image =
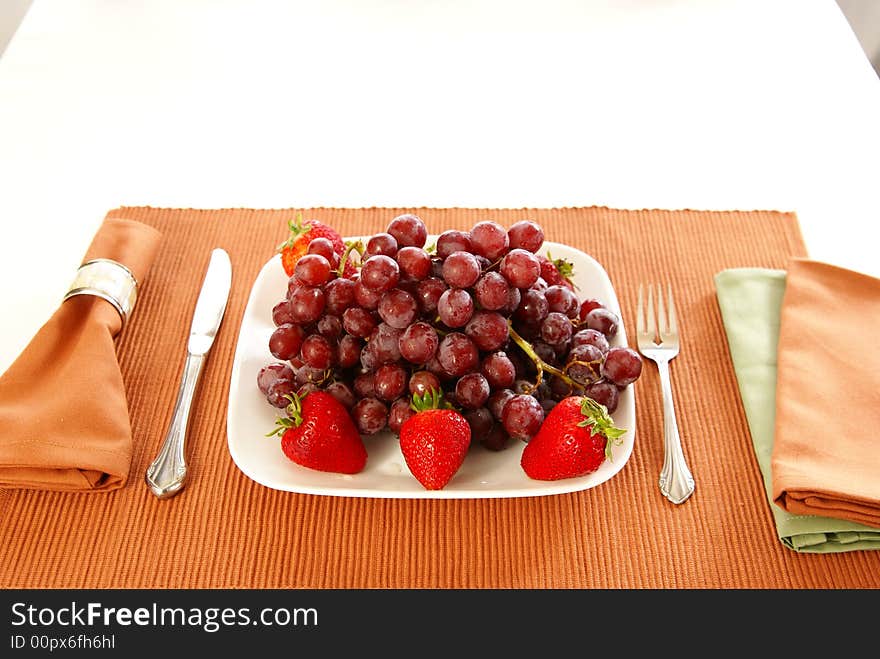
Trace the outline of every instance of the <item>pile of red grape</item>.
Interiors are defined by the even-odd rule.
[[[441,388],[447,401],[461,410],[471,427],[473,440],[498,451],[512,438],[528,441],[539,429],[547,411],[568,395],[587,395],[614,412],[621,390],[639,378],[643,361],[631,348],[609,346],[618,329],[619,318],[598,299],[580,299],[567,277],[570,265],[538,254],[545,239],[541,226],[525,219],[506,229],[494,221],[480,221],[468,232],[448,229],[439,235],[434,246],[426,247],[428,228],[418,216],[407,214],[393,218],[385,231],[339,255],[327,238],[316,238],[297,263],[285,296],[271,311],[276,328],[269,339],[269,351],[278,361],[260,369],[257,385],[272,406],[285,408],[288,395],[323,388],[345,405],[362,435],[372,435],[386,428],[396,433],[411,414],[411,394]],[[362,263],[353,278],[340,277],[340,261],[359,255]]]

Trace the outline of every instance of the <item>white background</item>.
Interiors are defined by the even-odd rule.
[[[330,0],[323,2],[214,1],[36,0],[0,60],[0,265],[4,312],[0,330],[0,372],[9,364],[56,306],[105,212],[120,205],[192,207],[429,206],[493,207],[599,205],[625,208],[772,209],[796,211],[812,257],[880,276],[876,224],[880,218],[880,82],[833,0],[662,0],[506,2],[470,1],[431,2]]]

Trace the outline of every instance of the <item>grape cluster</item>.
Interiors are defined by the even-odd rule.
[[[548,410],[568,395],[588,395],[614,412],[621,390],[640,377],[642,363],[638,353],[627,347],[611,347],[610,342],[618,331],[619,318],[598,299],[580,299],[567,277],[567,265],[539,254],[545,238],[541,226],[526,219],[506,228],[493,221],[480,221],[468,231],[446,230],[428,247],[426,224],[413,214],[395,217],[384,231],[349,247],[340,256],[327,239],[315,239],[297,263],[283,299],[271,310],[275,328],[269,340],[269,351],[278,361],[262,367],[256,383],[271,405],[284,409],[289,395],[323,388],[347,407],[361,435],[372,435],[387,428],[396,433],[411,414],[411,396],[435,388],[468,419],[474,440],[498,451],[512,438],[527,441],[538,431]],[[350,278],[341,277],[346,260],[360,256],[360,269]]]

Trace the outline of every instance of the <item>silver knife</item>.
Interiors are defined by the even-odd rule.
[[[195,308],[189,337],[187,354],[179,390],[170,424],[160,451],[146,471],[146,482],[156,496],[163,499],[172,497],[183,489],[187,475],[185,445],[193,399],[208,354],[211,348],[225,312],[231,285],[231,264],[228,254],[222,249],[213,249],[201,290]]]

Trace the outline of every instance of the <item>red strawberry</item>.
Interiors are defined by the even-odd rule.
[[[299,465],[321,471],[351,474],[360,472],[366,464],[367,454],[364,444],[346,408],[331,394],[320,390],[310,392],[301,398],[295,394],[287,398],[291,401],[286,409],[288,416],[277,420],[278,427],[268,435],[282,434],[281,449],[288,458]]]
[[[462,465],[470,445],[471,437],[470,426],[463,416],[449,407],[442,399],[442,393],[432,388],[422,395],[414,394],[412,408],[417,412],[402,424],[399,434],[401,450],[412,475],[428,490],[439,490],[445,486]]]
[[[303,221],[302,214],[297,214],[296,218],[288,221],[290,237],[276,249],[280,253],[283,268],[288,277],[293,275],[295,266],[298,260],[307,253],[309,243],[316,238],[321,237],[327,238],[332,244],[335,252],[341,256],[345,253],[346,246],[341,235],[332,227],[317,220],[312,219]],[[345,276],[349,276],[354,273],[354,266],[346,260]]]
[[[595,472],[606,459],[611,459],[611,445],[619,442],[625,431],[615,427],[605,407],[588,397],[578,396],[569,396],[557,404],[546,417],[539,431],[526,446],[521,457],[521,466],[530,478],[538,480],[556,480],[583,476]]]
[[[548,250],[547,256],[536,254],[540,264],[541,272],[541,277],[547,282],[548,286],[559,285],[563,285],[573,290],[575,288],[571,279],[573,275],[573,264],[563,259],[554,259]]]

